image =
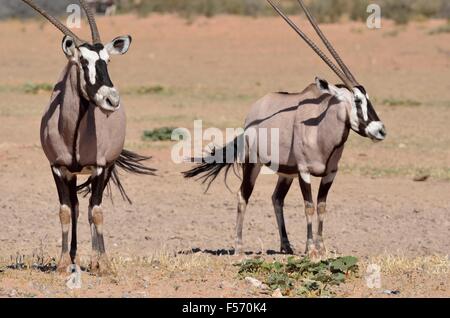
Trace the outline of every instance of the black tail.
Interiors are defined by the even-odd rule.
[[[227,186],[226,182],[229,171],[233,168],[234,173],[238,176],[235,169],[235,165],[238,164],[238,159],[241,153],[239,148],[240,144],[239,142],[243,135],[235,137],[234,141],[229,143],[224,147],[217,149],[216,148],[212,149],[209,155],[200,159],[191,158],[192,162],[201,162],[196,167],[188,171],[183,172],[184,178],[192,178],[199,177],[195,180],[202,180],[202,184],[207,184],[206,192],[208,191],[211,185],[219,175],[221,171],[225,169],[225,183]],[[217,153],[221,154],[218,163],[217,160]]]
[[[111,168],[111,173],[109,181],[107,185],[109,194],[110,192],[111,194],[110,183],[112,181],[119,191],[123,199],[127,201],[131,204],[132,202],[126,192],[120,180],[118,168],[126,172],[141,175],[155,175],[156,169],[150,168],[144,165],[143,162],[151,159],[151,157],[142,156],[127,150],[123,150],[119,157]],[[78,192],[86,197],[91,191],[92,176],[86,182],[82,184],[77,187]]]

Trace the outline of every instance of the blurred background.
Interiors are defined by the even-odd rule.
[[[190,17],[198,15],[211,17],[220,14],[231,14],[253,16],[273,15],[274,11],[262,0],[90,0],[92,7],[96,9],[98,13],[108,15],[135,12],[141,15],[146,15],[153,12],[164,13],[176,13],[186,17]],[[446,0],[314,0],[305,0],[320,22],[336,22],[344,19],[357,20],[365,20],[367,16],[366,9],[369,4],[379,4],[383,9],[383,16],[402,24],[412,20],[420,20],[432,18],[441,18],[450,19],[450,1]],[[0,6],[0,18],[19,18],[32,16],[32,12],[26,9],[18,0],[3,0]],[[59,1],[49,0],[36,0],[36,2],[44,6],[52,13],[63,13],[69,3],[77,3],[72,0],[63,0]],[[280,0],[287,13],[293,14],[301,11],[296,0]]]

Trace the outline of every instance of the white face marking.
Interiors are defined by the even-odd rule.
[[[100,58],[99,54],[84,47],[80,47],[80,51],[83,58],[88,61],[88,66],[89,74],[90,84],[94,85],[96,82],[96,63]]]
[[[382,122],[378,121],[373,121],[366,127],[365,131],[366,133],[372,140],[377,141],[381,141],[385,139],[385,135],[380,132],[384,130],[384,125]]]
[[[99,55],[102,60],[108,63],[109,62],[109,58],[110,58],[109,54],[106,48],[105,48],[99,52]]]
[[[358,88],[354,88],[354,92],[355,98],[357,98],[361,100],[361,107],[364,121],[367,121],[368,119],[368,115],[367,100],[366,95],[363,94]]]

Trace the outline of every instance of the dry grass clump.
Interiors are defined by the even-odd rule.
[[[439,255],[435,255],[416,257],[411,258],[399,255],[382,255],[371,258],[369,263],[379,264],[382,272],[389,275],[397,275],[415,271],[418,272],[429,275],[441,275],[450,274],[450,260],[448,256]]]

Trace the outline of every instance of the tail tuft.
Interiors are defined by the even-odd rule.
[[[127,150],[123,150],[119,157],[115,162],[111,169],[110,182],[111,180],[118,189],[123,199],[129,203],[132,204],[131,200],[127,194],[120,180],[118,168],[126,172],[141,175],[148,175],[155,176],[156,169],[151,168],[144,165],[143,162],[151,159],[151,157],[142,156]],[[90,194],[91,192],[92,177],[88,177],[90,178],[84,183],[78,186],[77,185],[77,190],[81,195],[86,196]],[[112,200],[110,183],[109,181],[107,187]]]
[[[195,180],[201,180],[203,184],[207,184],[206,192],[208,191],[211,185],[219,175],[223,169],[225,172],[224,180],[226,185],[227,176],[231,168],[237,176],[235,166],[237,163],[239,155],[239,148],[238,146],[240,135],[231,142],[224,147],[220,148],[213,148],[210,153],[210,154],[203,158],[199,159],[191,158],[191,162],[195,162],[202,161],[194,168],[182,173],[185,178],[192,178],[199,177]],[[228,158],[227,154],[231,153],[234,157]],[[219,152],[219,158],[217,157]]]
[[[154,176],[157,170],[146,166],[142,162],[152,159],[152,157],[148,157],[137,154],[127,150],[123,150],[118,159],[116,160],[115,165],[125,171],[131,173],[141,175],[150,175]]]

